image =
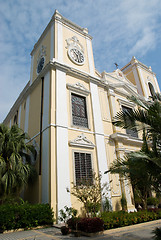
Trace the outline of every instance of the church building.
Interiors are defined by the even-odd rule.
[[[81,179],[92,179],[92,172],[102,173],[102,183],[108,183],[110,187],[108,197],[113,209],[116,210],[120,205],[120,201],[123,191],[126,195],[128,211],[134,211],[135,207],[133,197],[132,186],[125,180],[120,183],[119,174],[104,174],[108,169],[110,164],[118,157],[123,157],[124,153],[131,151],[139,150],[142,145],[142,136],[136,132],[122,129],[112,125],[112,119],[118,111],[135,107],[134,103],[128,101],[127,96],[133,96],[147,99],[156,92],[160,92],[156,76],[152,69],[143,64],[133,57],[129,63],[121,69],[117,69],[111,73],[105,72],[99,73],[95,68],[92,45],[92,38],[88,33],[88,29],[79,26],[64,17],[56,10],[51,20],[35,45],[31,53],[31,72],[29,81],[17,99],[4,121],[5,124],[9,126],[16,124],[28,134],[38,150],[38,157],[35,163],[38,174],[37,181],[24,192],[24,198],[33,203],[49,203],[53,209],[56,217],[61,209],[63,209],[65,205],[69,207],[80,208],[80,203],[71,195],[67,192],[66,188],[71,188],[73,182],[78,185]]]

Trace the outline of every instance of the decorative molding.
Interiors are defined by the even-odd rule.
[[[87,96],[89,95],[90,91],[84,87],[84,85],[79,82],[75,83],[77,84],[67,84],[67,87],[68,89],[76,92],[84,95]]]
[[[74,36],[71,38],[66,39],[66,43],[67,43],[66,49],[68,49],[68,56],[72,62],[78,65],[83,65],[85,62],[84,52],[84,48],[83,46],[80,42],[76,36]]]
[[[68,49],[72,47],[76,48],[82,52],[84,53],[84,48],[82,44],[81,44],[76,36],[71,37],[73,38],[69,38],[65,40],[67,44],[66,48]]]
[[[41,58],[46,56],[46,49],[47,47],[43,45],[40,47],[40,48],[37,58],[37,64],[38,64]]]
[[[121,105],[126,106],[131,108],[134,108],[135,106],[135,104],[131,102],[126,100],[127,99],[119,98],[119,96],[117,100],[121,106],[123,106]]]
[[[143,141],[141,139],[133,137],[127,134],[121,133],[116,132],[116,133],[111,134],[110,136],[111,138],[120,142],[131,144],[138,146],[140,146],[141,148]]]
[[[86,137],[83,133],[80,135],[75,139],[71,141],[69,141],[69,145],[71,146],[78,147],[82,147],[87,148],[94,149],[95,145],[88,139]]]

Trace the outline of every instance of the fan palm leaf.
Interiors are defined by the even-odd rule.
[[[29,140],[29,139],[28,135],[23,132],[17,125],[14,125],[10,128],[2,124],[0,124],[0,190],[0,196],[3,197],[14,195],[18,194],[23,187],[27,184],[30,177],[34,170],[33,171],[33,166],[31,164],[31,153],[35,153],[35,150],[33,146],[29,144],[27,144],[27,140]]]

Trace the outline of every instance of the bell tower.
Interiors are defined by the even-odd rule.
[[[159,93],[160,91],[158,83],[156,78],[156,74],[153,72],[151,67],[148,67],[139,61],[134,57],[132,57],[131,61],[121,69],[128,79],[136,86],[137,86],[138,93],[142,96],[144,96],[147,100],[150,96],[151,98],[155,93]]]
[[[52,62],[58,61],[59,63],[67,65],[81,71],[85,72],[94,76],[95,74],[95,69],[93,56],[92,43],[92,37],[88,33],[88,28],[83,28],[73,23],[64,17],[56,10],[48,25],[35,45],[31,53],[31,69],[30,84],[40,75],[45,66]]]

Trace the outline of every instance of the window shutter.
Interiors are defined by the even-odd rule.
[[[72,110],[73,124],[76,125],[86,127],[88,127],[87,110],[86,109],[86,98],[84,97],[73,94],[71,95],[72,97]]]
[[[85,183],[91,184],[93,183],[92,168],[91,158],[91,154],[86,153],[82,153],[76,152],[74,153],[75,165],[75,171],[76,185],[79,185]]]

